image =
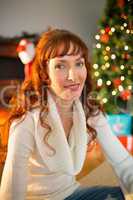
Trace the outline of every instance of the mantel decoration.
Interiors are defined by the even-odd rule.
[[[18,57],[17,48],[17,47],[19,43],[22,39],[25,39],[35,44],[37,43],[39,36],[39,34],[32,34],[25,32],[21,32],[23,33],[19,36],[10,37],[6,37],[0,36],[0,58],[1,56],[8,57]]]
[[[17,49],[18,55],[20,59],[25,66],[24,70],[25,78],[25,79],[29,79],[31,74],[33,60],[35,55],[35,47],[34,43],[30,41],[27,39],[22,39],[19,43],[17,47]]]

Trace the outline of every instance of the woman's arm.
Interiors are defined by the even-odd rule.
[[[110,162],[118,176],[122,182],[124,186],[127,190],[128,192],[133,193],[133,158],[121,143],[117,137],[113,134],[109,124],[105,116],[101,113],[99,115],[94,117],[90,117],[88,120],[88,124],[92,126],[97,132],[97,136],[98,140],[101,145],[108,160]]]
[[[32,118],[28,113],[23,121],[19,123],[13,122],[10,128],[10,134],[8,144],[8,149],[7,156],[4,167],[2,176],[0,192],[0,199],[5,200],[25,200],[27,185],[27,181],[28,175],[27,173],[28,161],[30,154],[33,150],[34,146],[34,137],[33,139],[34,124]]]

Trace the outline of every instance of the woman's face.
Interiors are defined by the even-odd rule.
[[[85,61],[83,57],[82,58],[80,54],[76,55],[67,55],[50,59],[48,63],[47,70],[49,77],[49,78],[51,82],[50,86],[50,90],[58,97],[59,97],[64,100],[68,101],[72,101],[80,97],[83,89],[87,74],[86,66],[85,65]]]

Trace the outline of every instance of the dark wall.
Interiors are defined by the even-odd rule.
[[[21,62],[19,58],[5,57],[0,57],[0,80],[4,80],[19,79],[23,79],[24,77],[24,66]]]

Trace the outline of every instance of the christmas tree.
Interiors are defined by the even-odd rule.
[[[99,22],[98,32],[95,36],[95,43],[93,49],[93,77],[95,81],[95,90],[97,97],[104,105],[106,112],[111,113],[119,113],[124,110],[130,110],[131,106],[133,110],[133,95],[132,97],[133,91],[133,0],[107,0],[106,7],[104,11],[103,15]]]

